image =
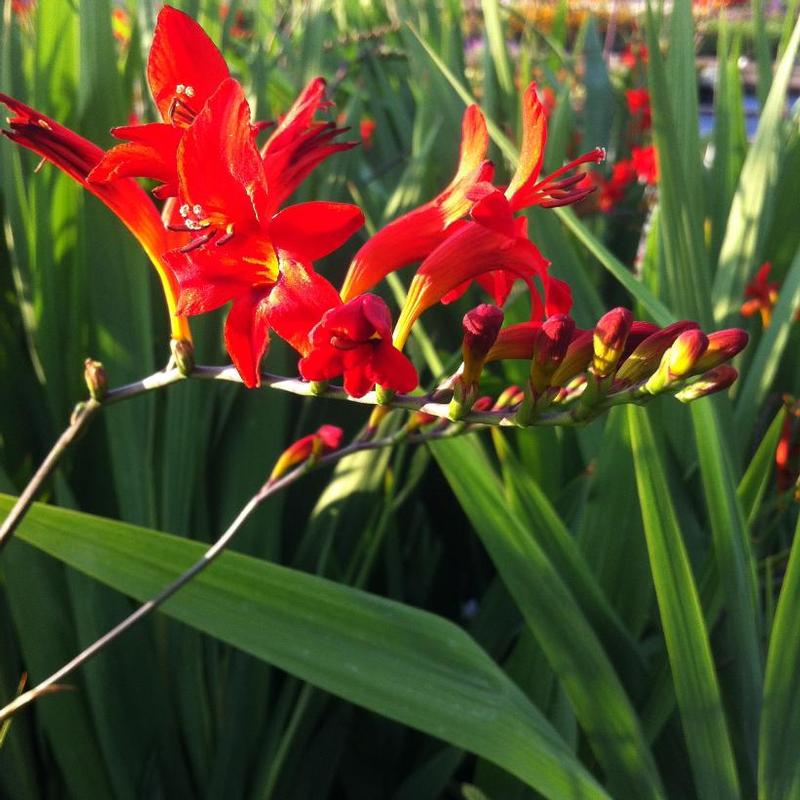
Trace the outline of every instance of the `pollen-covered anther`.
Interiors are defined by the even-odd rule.
[[[194,204],[191,209],[193,216],[198,217],[204,217],[204,210],[200,204]]]
[[[186,202],[180,206],[179,211],[180,216],[187,218],[192,208]]]

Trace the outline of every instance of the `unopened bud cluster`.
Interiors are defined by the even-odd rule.
[[[480,365],[503,358],[528,358],[530,362],[528,382],[523,395],[508,393],[501,407],[516,410],[515,422],[524,427],[535,423],[543,417],[568,414],[568,421],[582,424],[611,406],[630,402],[642,404],[663,393],[672,394],[685,403],[728,388],[736,379],[737,371],[728,362],[747,345],[748,333],[738,328],[705,334],[694,321],[682,321],[663,328],[647,322],[635,321],[629,309],[616,308],[606,313],[591,330],[579,330],[570,316],[554,315],[540,324],[530,323],[510,326],[494,335],[493,346],[479,358]],[[477,376],[470,370],[470,392],[477,397]],[[454,395],[451,413],[457,400],[462,410],[464,403]],[[467,374],[466,362],[461,378]]]

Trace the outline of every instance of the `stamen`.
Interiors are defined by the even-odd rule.
[[[187,85],[184,90],[185,95],[190,98],[194,97],[195,93],[195,89],[191,86]]]
[[[180,95],[184,93],[185,89],[186,88],[184,84],[178,84],[176,87],[176,94]]]
[[[190,207],[188,203],[185,203],[180,206],[179,211],[180,215],[185,218],[188,217],[190,211]]]
[[[229,241],[233,237],[234,233],[234,226],[230,223],[226,228],[226,233],[219,238],[215,241],[215,245],[219,247],[223,245]]]
[[[187,244],[179,249],[181,253],[188,253],[208,243],[216,235],[216,231],[212,230],[205,234],[197,237]]]
[[[204,212],[202,207],[199,203],[192,206],[192,212],[195,217],[200,217],[204,216]],[[187,207],[188,210],[188,204]]]

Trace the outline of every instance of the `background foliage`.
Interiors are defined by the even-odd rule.
[[[647,71],[661,172],[657,194],[635,187],[611,213],[532,210],[532,237],[574,288],[577,324],[589,328],[605,309],[622,303],[662,325],[684,316],[718,328],[738,324],[744,286],[766,259],[783,286],[768,329],[752,318],[739,384],[726,396],[684,407],[667,398],[644,409],[618,409],[583,429],[488,432],[421,448],[359,454],[271,499],[248,524],[231,554],[74,678],[75,691],[59,692],[15,719],[0,748],[0,794],[9,797],[507,798],[800,796],[800,647],[795,629],[800,579],[800,554],[791,551],[797,507],[772,481],[782,393],[799,393],[795,312],[800,297],[800,133],[784,99],[800,36],[795,1],[779,29],[756,26],[745,41],[764,67],[777,47],[778,69],[758,74],[764,115],[749,143],[738,71],[742,30],[714,21],[718,68],[711,136],[699,137],[695,58],[698,39],[688,3],[678,2],[669,16],[655,11],[636,34],[651,50]],[[216,2],[182,2],[218,42],[254,100],[257,118],[275,117],[311,76],[327,76],[338,108],[356,132],[365,117],[376,123],[372,145],[339,155],[302,188],[302,197],[358,201],[373,228],[435,194],[451,176],[463,103],[476,96],[492,122],[494,156],[501,172],[514,162],[519,88],[533,75],[556,95],[546,161],[556,167],[568,152],[605,145],[613,160],[626,154],[630,76],[609,68],[596,19],[570,30],[565,2],[544,29],[489,0],[467,13],[456,0],[375,4],[343,0],[231,4],[226,15]],[[190,562],[257,489],[284,446],[326,421],[358,431],[364,409],[232,386],[188,382],[106,409],[49,487],[50,508],[36,508],[0,561],[0,688],[10,698],[23,670],[39,680],[96,638]],[[167,359],[168,328],[154,276],[135,243],[100,204],[51,167],[34,174],[35,160],[6,142],[0,148],[4,240],[0,244],[0,489],[19,492],[82,395],[80,363],[87,354],[104,361],[113,386],[148,375]],[[129,4],[130,40],[115,40],[109,0],[39,0],[34,7],[7,2],[0,29],[0,87],[106,147],[112,125],[152,116],[142,72],[157,7],[149,0]],[[462,314],[474,297],[428,314],[410,349],[428,384],[454,364]],[[191,320],[201,363],[223,363],[219,314]],[[525,376],[526,364],[508,362],[486,384],[493,393]],[[335,280],[342,276],[355,242],[321,266]],[[267,363],[275,373],[290,370],[288,354],[275,345]],[[522,320],[526,304],[511,302],[506,321]],[[386,297],[401,295],[403,274]]]

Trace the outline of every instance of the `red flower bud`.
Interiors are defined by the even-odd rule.
[[[657,369],[663,354],[672,344],[682,332],[700,327],[695,322],[687,321],[681,321],[672,324],[650,335],[634,349],[630,356],[622,363],[615,376],[616,382],[620,384],[631,385],[645,379]]]
[[[668,366],[670,378],[683,378],[694,372],[699,359],[707,349],[709,340],[705,333],[698,329],[691,329],[681,333],[670,348]]]
[[[726,389],[732,385],[738,376],[737,370],[729,364],[722,364],[703,374],[700,379],[678,392],[675,397],[683,402],[689,402]]]
[[[593,330],[581,330],[574,336],[567,350],[565,357],[552,376],[550,380],[551,385],[562,387],[579,374],[587,369],[592,359],[593,351]]]
[[[489,304],[482,304],[468,312],[463,319],[463,339],[462,350],[464,362],[463,379],[467,385],[477,384],[487,356],[498,336],[504,317],[502,310],[496,306]]]
[[[342,444],[343,432],[341,428],[327,424],[321,426],[317,432],[308,435],[298,440],[288,447],[279,458],[274,467],[269,479],[270,484],[284,475],[293,467],[305,461],[316,461],[324,454],[338,449]]]
[[[566,315],[555,315],[547,319],[542,325],[538,332],[535,343],[533,358],[531,362],[530,379],[532,391],[537,395],[541,394],[550,383],[550,379],[564,359],[574,331],[575,325],[574,320]]]
[[[598,322],[594,330],[593,345],[594,355],[592,363],[592,370],[598,377],[603,378],[612,373],[622,355],[633,321],[631,312],[627,309],[619,307],[606,313]]]
[[[744,349],[750,339],[748,333],[741,329],[733,328],[714,332],[708,335],[708,346],[705,352],[696,363],[695,372],[704,372],[728,361]]]

